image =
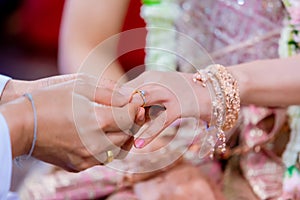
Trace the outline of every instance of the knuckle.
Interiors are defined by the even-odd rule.
[[[112,101],[112,105],[117,106],[123,106],[127,104],[128,103],[128,99],[124,96],[117,92],[115,92],[112,94],[111,101]]]

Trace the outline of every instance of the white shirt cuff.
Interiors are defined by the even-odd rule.
[[[3,75],[0,75],[0,99],[1,99],[3,91],[8,81],[12,79],[11,78],[7,76]]]
[[[1,113],[0,114],[0,161],[1,165],[0,172],[0,200],[6,200],[9,190],[11,182],[12,164],[12,154],[10,136],[9,129],[7,124],[6,121]]]

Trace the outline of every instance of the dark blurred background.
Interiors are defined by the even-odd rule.
[[[0,53],[0,73],[3,74],[8,75],[14,78],[30,80],[47,76],[58,74],[57,65],[57,53],[59,29],[64,2],[64,0],[0,0]]]

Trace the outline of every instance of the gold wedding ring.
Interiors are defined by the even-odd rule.
[[[114,158],[114,155],[112,151],[111,150],[107,150],[109,151],[106,151],[107,159],[105,163],[106,164],[112,162]]]
[[[147,93],[143,90],[135,90],[133,94],[134,95],[135,94],[139,94],[143,101],[143,105],[142,103],[141,107],[145,107],[146,103],[146,99],[145,94]]]

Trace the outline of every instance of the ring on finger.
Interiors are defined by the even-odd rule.
[[[107,164],[113,161],[114,159],[114,155],[112,151],[111,150],[107,150],[109,151],[106,151],[106,154],[107,158],[104,164]]]
[[[134,95],[135,94],[139,94],[143,101],[143,105],[142,103],[141,107],[145,107],[146,103],[146,96],[145,98],[146,92],[143,90],[135,90],[133,94]]]

